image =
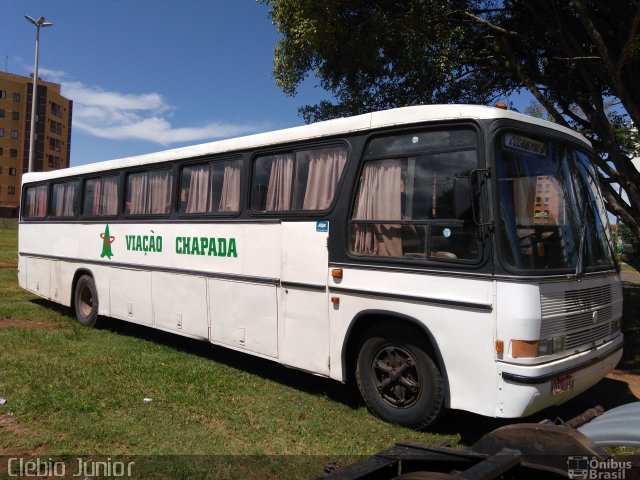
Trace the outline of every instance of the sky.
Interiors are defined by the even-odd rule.
[[[54,25],[40,30],[39,77],[62,85],[62,95],[74,101],[71,148],[71,166],[124,157],[304,124],[297,107],[331,97],[312,78],[303,84],[295,97],[287,97],[276,85],[272,75],[274,46],[280,37],[268,14],[268,7],[253,0],[11,0],[4,2],[0,19],[0,70],[26,76],[33,72],[36,30],[23,16],[43,17]]]

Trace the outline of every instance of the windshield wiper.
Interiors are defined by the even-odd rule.
[[[579,247],[577,265],[576,264],[575,276],[582,276],[584,273],[583,263],[584,253],[584,246],[586,234],[586,218],[587,208],[589,205],[588,201],[584,203],[582,212],[581,223],[581,229]]]

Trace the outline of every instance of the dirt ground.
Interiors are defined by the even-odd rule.
[[[621,274],[621,279],[623,283],[631,283],[640,285],[640,272],[636,271],[622,271]]]
[[[9,318],[0,319],[0,329],[14,327],[18,328],[22,328],[26,330],[34,330],[51,328],[55,328],[57,326],[54,324],[35,321],[31,321]]]
[[[607,378],[618,381],[626,383],[628,387],[632,394],[636,397],[637,401],[640,401],[640,374],[636,373],[632,373],[628,371],[616,369],[607,376]]]

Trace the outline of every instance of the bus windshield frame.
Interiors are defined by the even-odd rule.
[[[494,140],[494,158],[497,181],[497,229],[500,262],[507,271],[523,275],[580,275],[584,273],[616,269],[611,241],[609,222],[592,164],[591,153],[571,142],[552,137],[546,137],[511,130],[499,131]]]

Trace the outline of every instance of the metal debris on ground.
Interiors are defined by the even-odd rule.
[[[509,480],[569,478],[611,478],[640,479],[640,460],[635,457],[612,457],[602,446],[602,439],[591,438],[577,429],[595,419],[609,417],[601,407],[595,407],[566,422],[545,420],[539,423],[524,423],[507,425],[484,435],[471,448],[464,450],[453,448],[448,444],[431,445],[410,441],[399,441],[393,446],[366,459],[326,473],[322,480],[379,480],[384,479],[407,480],[461,480]],[[633,404],[622,408],[612,410],[612,417],[617,421],[621,417],[635,416],[638,406]],[[635,438],[640,438],[640,432],[636,432]],[[625,438],[623,444],[628,444],[629,438]]]

